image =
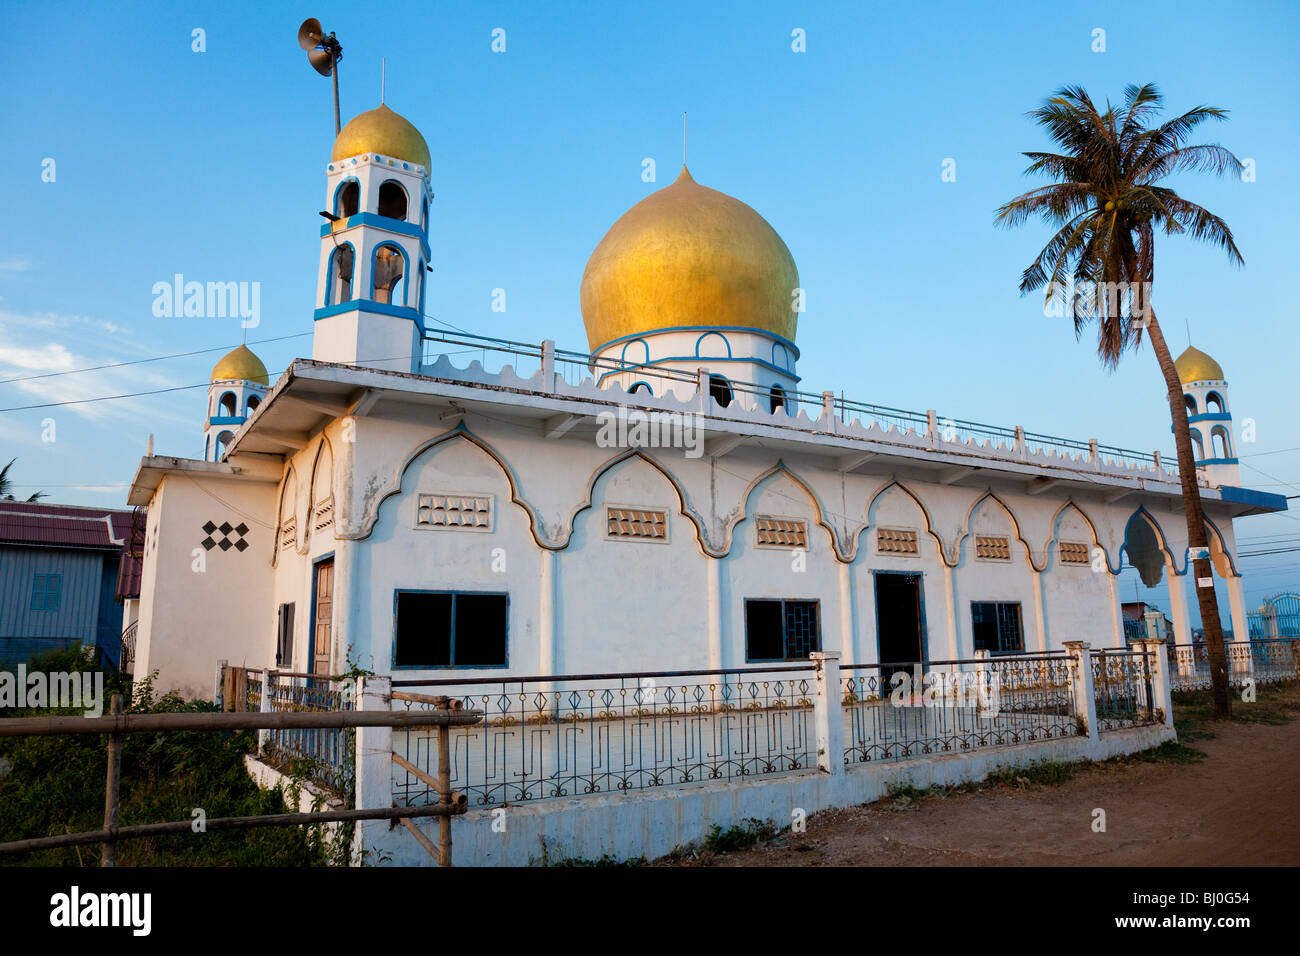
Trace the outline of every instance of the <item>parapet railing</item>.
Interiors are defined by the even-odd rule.
[[[712,393],[719,408],[724,409],[739,396],[743,407],[793,417],[803,410],[812,422],[834,418],[846,426],[853,422],[948,443],[985,443],[1013,454],[1049,454],[1065,459],[1153,472],[1170,480],[1177,478],[1177,455],[1138,451],[1088,440],[1077,440],[1011,427],[998,426],[942,416],[933,410],[922,412],[862,402],[829,392],[814,393],[795,389],[779,389],[725,376],[725,388]],[[649,364],[629,363],[556,348],[550,343],[526,343],[466,333],[441,332],[426,334],[425,343],[435,347],[424,353],[424,364],[431,367],[440,357],[466,356],[479,361],[485,372],[498,373],[508,364],[516,374],[524,377],[551,366],[559,379],[574,388],[589,380],[603,388],[618,388],[633,396],[639,388],[647,388],[654,397],[687,389],[698,392],[709,387],[708,380],[695,373]],[[700,367],[708,367],[709,357],[699,357]]]
[[[1249,680],[1258,685],[1300,679],[1300,640],[1271,638],[1263,638],[1246,641],[1225,642],[1225,658],[1230,686],[1244,686]],[[1167,659],[1170,666],[1172,690],[1182,692],[1208,689],[1213,686],[1208,646],[1202,642],[1188,644],[1166,644]]]

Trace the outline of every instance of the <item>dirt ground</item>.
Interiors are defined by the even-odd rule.
[[[1240,720],[1228,723],[1209,720],[1208,696],[1181,708],[1180,744],[1155,759],[1130,758],[1087,766],[1061,783],[978,784],[879,801],[870,805],[822,812],[807,819],[806,833],[784,832],[750,850],[700,854],[664,865],[763,866],[946,866],[1087,865],[1104,866],[1300,865],[1300,688],[1263,689],[1256,705],[1233,701]],[[1094,808],[1106,811],[1106,832],[1092,831]]]

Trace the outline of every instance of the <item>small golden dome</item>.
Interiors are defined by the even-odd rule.
[[[233,380],[252,381],[264,386],[269,386],[267,370],[261,360],[245,345],[241,345],[226,355],[213,367],[210,382]]]
[[[1193,347],[1189,346],[1175,361],[1175,365],[1180,381],[1184,384],[1201,381],[1225,381],[1224,374],[1222,368],[1215,360],[1205,353]]]
[[[335,161],[367,153],[376,153],[417,164],[429,170],[430,156],[426,141],[417,128],[407,120],[384,105],[375,109],[361,113],[351,119],[338,134],[333,145],[331,159]]]
[[[794,340],[797,321],[793,295],[800,282],[793,256],[777,232],[750,206],[721,192],[695,183],[685,166],[675,182],[635,204],[608,231],[588,260],[581,286],[581,307],[591,350],[620,337],[674,327],[744,327],[764,330]]]

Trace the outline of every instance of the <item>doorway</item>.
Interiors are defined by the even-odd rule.
[[[875,571],[874,576],[877,633],[882,695],[887,694],[892,687],[892,675],[898,671],[910,671],[910,664],[926,660],[922,588],[922,577],[921,573]]]
[[[332,556],[314,564],[311,647],[310,657],[311,673],[320,676],[328,676],[331,670],[332,652],[332,600],[334,561]]]

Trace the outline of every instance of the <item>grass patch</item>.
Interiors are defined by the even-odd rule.
[[[999,768],[986,777],[984,783],[1025,789],[1031,786],[1049,786],[1061,784],[1075,777],[1079,771],[1081,764],[1045,759],[1027,765]]]
[[[712,853],[720,853],[750,849],[758,842],[772,839],[776,834],[776,827],[769,821],[762,821],[755,818],[750,818],[741,824],[731,826],[725,830],[714,823],[705,839],[705,849]]]

